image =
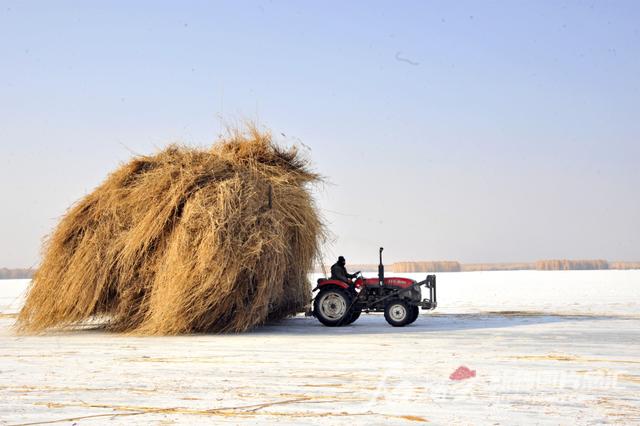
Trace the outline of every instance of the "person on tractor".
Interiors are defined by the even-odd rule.
[[[351,286],[352,284],[351,279],[356,278],[359,271],[354,274],[349,274],[346,269],[346,261],[343,256],[339,256],[338,260],[335,264],[331,266],[331,279],[340,280]]]

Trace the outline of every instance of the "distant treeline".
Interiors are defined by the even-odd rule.
[[[551,260],[542,260],[532,263],[523,262],[505,263],[484,263],[462,264],[457,261],[416,261],[398,262],[385,266],[385,271],[402,273],[413,272],[453,272],[486,271],[535,270],[598,270],[602,269],[623,270],[640,269],[640,262],[595,260],[580,260],[555,259]],[[31,279],[36,270],[27,268],[12,269],[0,268],[0,279]],[[378,264],[348,264],[348,272],[354,272],[359,270],[367,272],[377,272]],[[317,266],[315,272],[328,274],[330,265],[326,265],[326,271],[323,271],[322,266]]]
[[[0,268],[0,279],[24,279],[33,277],[34,269],[26,269],[24,268],[20,269],[16,269]]]
[[[627,270],[630,269],[640,269],[640,262],[633,262],[618,261],[614,262],[609,262],[609,269]]]
[[[414,262],[397,262],[389,265],[385,265],[385,272],[460,272],[462,267],[460,263],[456,261],[416,261]],[[347,264],[348,272],[352,273],[357,271],[372,272],[377,272],[378,268],[378,264]],[[316,272],[324,273],[321,266],[316,268]],[[326,273],[328,273],[331,265],[326,265]]]
[[[398,262],[391,264],[385,265],[385,271],[402,273],[413,272],[446,272],[489,271],[532,270],[585,270],[618,269],[640,269],[640,262],[630,262],[620,261],[610,262],[602,259],[580,260],[556,259],[535,261],[533,262],[491,263],[484,263],[462,264],[457,261],[414,261]],[[349,272],[354,272],[360,270],[368,272],[376,272],[378,267],[376,264],[349,264],[348,267]],[[321,267],[317,267],[316,272],[323,272]]]
[[[537,261],[535,265],[535,270],[594,270],[609,269],[609,263],[605,260],[598,259],[596,260],[574,260],[561,259],[557,260],[545,260]]]
[[[533,263],[521,262],[516,263],[484,263],[462,264],[462,271],[503,271],[524,270],[528,270],[535,269]]]
[[[414,262],[397,262],[391,265],[392,272],[457,272],[461,271],[461,264],[456,261],[416,261]]]

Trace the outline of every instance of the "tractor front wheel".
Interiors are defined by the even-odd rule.
[[[407,324],[411,324],[416,321],[419,315],[419,307],[415,305],[411,305],[410,308],[410,318]]]
[[[406,302],[402,300],[397,299],[391,301],[386,305],[384,313],[385,318],[387,322],[391,325],[395,327],[401,327],[409,323],[412,317],[411,306]]]
[[[323,325],[332,327],[345,325],[351,317],[351,297],[347,291],[337,288],[329,288],[331,289],[321,290],[314,300],[314,314]]]

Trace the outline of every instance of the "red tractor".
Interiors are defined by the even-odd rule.
[[[377,278],[366,278],[361,274],[351,283],[330,279],[318,278],[317,285],[312,291],[319,291],[314,299],[313,314],[321,323],[327,326],[341,326],[350,324],[357,320],[362,312],[384,312],[386,321],[392,326],[399,327],[413,323],[419,315],[419,309],[432,310],[437,307],[436,294],[436,275],[428,275],[424,281],[417,282],[411,279],[399,277],[385,278],[384,273],[384,267],[382,263],[382,247],[379,252],[380,259]],[[422,299],[421,289],[423,285],[429,290],[429,299]]]

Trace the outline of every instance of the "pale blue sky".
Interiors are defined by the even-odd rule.
[[[0,212],[0,266],[36,266],[41,240],[69,205],[96,186],[112,169],[135,153],[148,153],[173,141],[205,146],[215,140],[226,122],[250,119],[273,130],[282,143],[305,142],[318,170],[332,181],[317,196],[336,239],[327,249],[327,256],[342,254],[353,262],[375,262],[377,246],[385,245],[388,260],[454,259],[466,262],[514,261],[556,257],[640,260],[640,2],[446,2],[316,2],[64,1],[0,2],[0,181],[3,202]]]

